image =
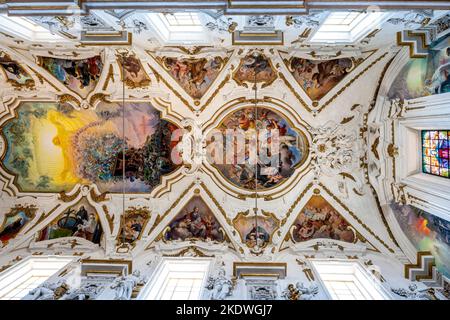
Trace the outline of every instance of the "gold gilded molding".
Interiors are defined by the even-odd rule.
[[[203,128],[205,132],[213,128],[217,128],[230,113],[242,109],[246,108],[252,105],[256,102],[263,103],[257,108],[266,108],[282,116],[288,123],[298,134],[303,136],[309,150],[310,141],[307,139],[310,134],[305,124],[299,121],[299,126],[295,125],[291,119],[292,111],[278,99],[270,97],[265,97],[262,99],[247,99],[244,97],[240,97],[234,99],[222,106],[210,121],[207,126]],[[273,200],[281,197],[293,189],[301,176],[305,175],[310,171],[309,164],[311,160],[308,154],[303,160],[295,166],[295,170],[292,176],[286,179],[278,185],[267,188],[263,191],[264,193],[257,196],[269,200]],[[211,163],[211,168],[207,167],[200,169],[211,176],[212,175],[217,182],[218,187],[232,197],[242,200],[249,198],[254,198],[255,194],[228,181],[216,166]],[[222,121],[215,125],[220,117]],[[279,188],[282,184],[285,188]],[[231,108],[236,110],[230,112]],[[274,189],[280,189],[273,192]],[[299,170],[302,166],[303,170]]]
[[[374,155],[377,160],[380,160],[379,154],[377,150],[379,143],[380,138],[378,135],[377,138],[376,138],[371,146],[371,151]]]
[[[66,195],[68,194],[64,191],[59,192],[58,197],[58,199],[62,201],[63,202],[68,203],[66,202],[71,202],[77,198],[81,191],[81,186],[78,190],[71,195]]]
[[[215,255],[208,255],[206,254],[197,247],[195,246],[189,246],[183,249],[178,252],[171,254],[163,254],[163,257],[182,257],[186,255],[190,257],[215,257]]]
[[[192,106],[190,104],[186,99],[182,97],[182,95],[169,84],[150,64],[147,64],[154,74],[158,82],[162,81],[164,84],[166,86],[174,93],[177,98],[181,100],[184,105],[188,107],[190,111],[194,112],[196,109]]]
[[[110,234],[112,234],[114,230],[113,231],[114,225],[114,215],[111,216],[109,213],[108,207],[106,205],[102,205],[102,208],[105,214],[105,216],[107,220],[110,230]]]
[[[285,75],[281,72],[278,73],[278,74],[281,80],[282,79],[285,84],[291,92],[296,98],[299,102],[308,112],[312,112],[312,110],[308,105],[301,97],[293,87],[290,82],[286,79]]]
[[[236,279],[237,275],[237,271],[238,267],[265,267],[269,268],[274,267],[282,267],[284,270],[284,274],[287,274],[287,263],[283,262],[233,262],[233,275]],[[279,273],[275,274],[279,276]],[[267,273],[264,274],[267,275]]]
[[[110,264],[115,265],[113,264],[123,265],[127,265],[128,269],[128,273],[131,274],[133,270],[133,262],[132,260],[118,259],[93,259],[88,258],[80,260],[81,264],[85,264],[89,263],[96,264],[106,264],[106,265]]]
[[[171,205],[162,215],[158,214],[158,215],[148,234],[151,234],[154,230],[165,217],[175,208],[186,195],[196,184],[195,182],[192,182],[179,196]]]
[[[337,93],[335,94],[321,106],[318,108],[317,112],[319,113],[327,106],[338,97],[349,87],[358,79],[374,66],[376,64],[380,61],[387,55],[388,55],[388,52],[385,52],[384,54],[379,57],[371,63],[354,77],[340,89],[339,89]]]
[[[398,53],[392,57],[386,64],[383,69],[378,79],[377,85],[368,111],[369,115],[372,112],[375,107],[377,98],[379,94],[379,91],[381,87],[382,82],[387,71],[390,66]]]
[[[107,96],[103,93],[96,93],[90,97],[89,102],[90,105],[93,106],[99,101],[103,102],[107,102],[106,97]]]
[[[108,73],[103,86],[102,89],[104,91],[106,90],[109,84],[109,81],[115,82],[114,77],[113,69],[113,65],[111,63],[109,66]]]
[[[223,58],[219,56],[221,63],[220,69],[216,77],[210,84],[206,90],[205,94],[211,90],[212,87],[214,90],[205,103],[200,107],[201,102],[200,101],[204,95],[200,99],[195,99],[187,93],[185,89],[181,87],[180,83],[177,83],[183,90],[188,95],[194,100],[194,104],[200,112],[204,110],[211,102],[214,98],[219,92],[230,80],[230,76],[226,75],[225,77],[217,87],[214,86],[216,82],[226,67],[234,50],[227,50],[227,56]],[[153,68],[148,64],[154,73],[158,81],[161,79],[168,88],[193,111],[196,109],[185,99],[181,95],[178,91],[174,88]],[[151,56],[158,65],[165,70],[170,78],[171,78],[176,82],[178,81],[169,73],[165,63],[166,56],[160,57],[155,56],[148,50],[146,50],[147,54]],[[177,48],[190,55],[195,55],[201,51],[202,48],[208,48],[206,47],[195,47],[200,49],[200,50],[188,51],[190,50],[183,47],[175,46],[173,48]],[[194,57],[186,58],[187,59],[195,59]],[[182,47],[184,51],[181,49]]]
[[[201,182],[201,186],[212,201],[219,210],[223,216],[228,225],[233,226],[233,222],[231,220],[227,215],[225,211],[218,201],[217,200],[203,182]]]
[[[75,103],[77,106],[79,103],[78,99],[73,96],[69,94],[63,94],[58,97],[59,99],[59,101],[57,101],[61,104],[68,103]]]
[[[213,46],[195,46],[188,48],[190,47],[180,46],[166,46],[166,48],[174,48],[178,49],[182,52],[189,55],[195,55],[199,53],[201,53],[202,50],[208,48],[213,48]]]
[[[313,185],[313,184],[311,181],[305,188],[295,200],[290,207],[284,217],[281,222],[281,226],[284,226],[292,213],[297,205],[302,200],[305,195]]]
[[[230,79],[230,75],[227,75],[222,81],[215,89],[214,91],[207,100],[200,108],[199,110],[202,111],[206,108],[208,107],[211,102],[223,87],[228,83]]]
[[[96,203],[104,202],[104,201],[108,200],[107,198],[108,192],[105,192],[98,194],[96,192],[93,187],[92,189],[91,187],[90,193],[91,199]]]
[[[399,46],[407,46],[409,49],[409,57],[412,58],[424,58],[428,55],[426,54],[415,54],[414,51],[414,43],[412,42],[403,42],[402,39],[402,34],[401,36],[402,31],[398,31],[396,35],[396,39],[398,47]],[[426,44],[425,34],[415,34],[420,36],[425,49],[428,47]],[[412,36],[413,35],[409,29],[408,32],[408,36]]]

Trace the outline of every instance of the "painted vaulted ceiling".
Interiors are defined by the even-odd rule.
[[[180,10],[97,9],[92,6],[87,15],[0,15],[0,173],[1,205],[0,251],[5,254],[18,247],[27,247],[31,252],[62,248],[80,254],[134,255],[153,249],[177,250],[188,243],[207,251],[233,251],[236,255],[264,259],[284,250],[312,250],[318,246],[336,245],[357,250],[369,250],[405,258],[405,251],[386,213],[393,197],[391,185],[382,185],[376,177],[387,176],[386,166],[395,156],[396,149],[387,132],[380,138],[380,128],[369,121],[376,116],[390,118],[378,101],[400,93],[407,99],[442,93],[435,90],[442,82],[433,78],[434,90],[424,78],[413,84],[394,81],[405,61],[419,55],[431,60],[429,51],[422,52],[421,37],[399,40],[403,32],[429,26],[433,40],[446,39],[433,52],[448,47],[449,16],[446,10],[360,11],[338,19],[350,19],[340,36],[321,28],[333,12],[318,8],[303,15],[225,15],[220,9]],[[212,132],[238,128],[249,134],[256,125],[280,129],[282,166],[276,174],[256,175],[250,166],[236,164],[213,164],[203,156],[209,152],[207,138]],[[90,229],[77,229],[79,218],[89,222]],[[398,89],[389,94],[386,76]],[[448,63],[448,53],[438,61],[441,66]],[[374,22],[357,25],[358,19]],[[183,129],[185,140],[176,135]]]

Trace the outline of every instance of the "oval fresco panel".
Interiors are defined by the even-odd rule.
[[[175,125],[160,118],[160,113],[148,103],[134,103],[128,102],[125,106],[125,172],[126,178],[123,182],[122,152],[123,146],[123,128],[122,119],[123,109],[119,103],[100,103],[95,110],[86,110],[78,111],[67,105],[49,102],[24,102],[16,110],[16,116],[5,124],[0,132],[4,137],[7,145],[6,152],[1,160],[1,166],[15,176],[15,185],[23,192],[58,192],[71,190],[76,184],[96,184],[102,192],[122,192],[123,188],[129,193],[149,192],[159,184],[163,175],[171,173],[179,167],[172,161],[171,153],[177,142],[171,142],[172,132],[177,129]]]
[[[231,161],[225,159],[222,163],[215,162],[213,165],[219,170],[223,177],[234,185],[243,189],[252,190],[256,187],[260,191],[266,190],[277,186],[292,176],[296,168],[305,162],[308,156],[308,151],[309,147],[307,139],[303,133],[297,129],[295,129],[287,119],[279,113],[267,108],[261,107],[248,107],[237,110],[226,116],[217,129],[225,136],[230,132],[242,132],[245,139],[245,144],[237,143],[237,139],[230,140],[224,137],[224,154],[226,154],[227,144],[233,143],[234,156]],[[263,161],[259,159],[257,167],[257,175],[255,175],[255,165],[250,161],[249,150],[248,146],[257,134],[260,135],[263,130],[267,130],[267,139],[259,139],[259,150],[265,150],[262,148],[267,148],[267,160]],[[276,142],[274,132],[278,132],[278,148],[271,149],[272,138]],[[271,155],[271,150],[277,150],[276,154]],[[278,165],[273,166],[274,162]]]

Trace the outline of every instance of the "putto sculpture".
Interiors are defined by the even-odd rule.
[[[306,287],[303,283],[297,282],[296,285],[292,284],[289,284],[287,288],[283,291],[282,297],[287,300],[310,300],[317,294],[319,290],[317,285],[315,284],[310,285],[312,286]]]

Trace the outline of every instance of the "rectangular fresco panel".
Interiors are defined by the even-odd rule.
[[[435,259],[437,269],[447,277],[450,278],[450,222],[417,208],[409,205],[402,205],[395,203],[391,203],[391,207],[398,222],[401,228],[407,237],[418,251],[428,251],[432,253]]]
[[[172,132],[178,127],[160,118],[160,112],[147,103],[126,103],[125,108],[125,170],[123,170],[123,126],[122,119],[123,109],[121,105],[116,103],[100,103],[95,110],[78,111],[67,105],[55,103],[35,102],[25,102],[17,108],[17,116],[5,124],[1,131],[7,143],[7,150],[1,162],[4,168],[16,177],[14,182],[20,190],[31,192],[52,192],[69,191],[78,183],[88,184],[95,183],[102,192],[122,192],[123,186],[126,192],[149,192],[159,183],[162,175],[170,173],[178,167],[172,162],[171,151],[175,144],[171,140]],[[125,171],[125,184],[123,180],[123,171]]]
[[[388,94],[389,99],[397,98],[404,99],[412,99],[425,96],[450,92],[450,46],[448,45],[450,38],[448,34],[445,39],[441,40],[440,43],[447,41],[447,46],[437,48],[432,44],[427,56],[424,58],[411,59],[400,72],[394,81]]]
[[[430,174],[447,178],[449,178],[449,147],[450,130],[422,130],[422,156],[423,172]]]

